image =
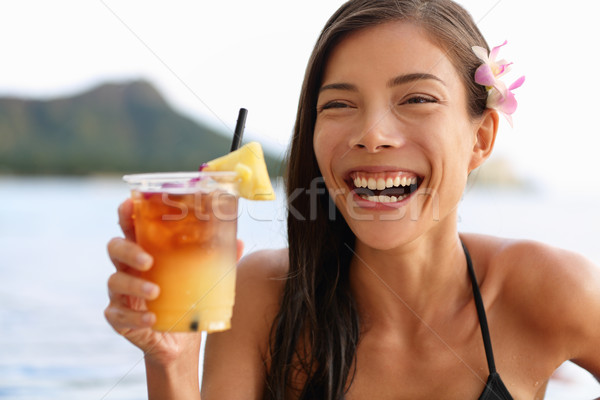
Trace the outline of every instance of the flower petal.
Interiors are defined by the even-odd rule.
[[[497,68],[499,72],[496,74],[496,78],[498,78],[510,72],[512,63],[505,63],[503,64],[497,64]]]
[[[490,60],[494,61],[496,58],[499,52],[500,48],[507,44],[507,43],[506,39],[503,44],[500,45],[493,48],[490,53],[489,58]]]
[[[511,115],[504,113],[501,112],[504,116],[508,122],[511,128],[513,128],[513,120]]]
[[[475,71],[475,82],[481,85],[488,86],[495,86],[497,81],[494,75],[492,68],[487,64],[483,64]]]
[[[509,115],[513,114],[516,110],[518,105],[515,97],[513,93],[509,91],[507,95],[504,99],[500,101],[498,110],[508,115]]]
[[[523,84],[525,80],[525,76],[523,76],[518,79],[512,84],[510,85],[509,90],[513,90],[519,88]]]
[[[496,80],[494,85],[493,86],[493,87],[497,93],[498,92],[499,95],[501,99],[504,99],[508,94],[508,89],[504,83],[505,82],[499,81],[501,80]]]
[[[489,61],[488,53],[486,49],[482,47],[478,46],[472,46],[472,49],[475,54],[479,59],[485,63],[488,63]]]
[[[501,101],[502,97],[499,92],[495,89],[491,89],[489,92],[486,105],[487,108],[496,109],[498,109],[500,101]]]

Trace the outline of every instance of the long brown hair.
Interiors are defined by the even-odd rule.
[[[410,21],[424,28],[431,40],[444,50],[461,77],[467,89],[469,114],[473,117],[481,115],[486,107],[487,91],[473,80],[475,70],[481,62],[471,50],[474,45],[489,48],[468,12],[451,0],[351,0],[346,3],[329,19],[316,44],[308,64],[300,97],[286,176],[288,207],[289,274],[286,283],[279,312],[273,323],[270,345],[269,366],[265,395],[266,399],[283,399],[291,392],[300,399],[342,399],[351,384],[356,364],[355,355],[360,335],[360,321],[350,288],[349,269],[355,237],[327,194],[313,148],[313,134],[316,118],[316,103],[325,65],[332,49],[349,33],[385,22],[401,20]]]

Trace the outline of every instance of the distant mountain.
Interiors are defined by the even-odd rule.
[[[146,81],[136,81],[124,84],[104,84],[84,93],[70,97],[47,100],[30,100],[15,98],[0,98],[0,172],[28,174],[81,174],[195,170],[202,163],[229,151],[232,133],[221,132],[195,121],[173,110],[155,88]],[[278,156],[265,152],[270,175],[280,175],[282,162]]]

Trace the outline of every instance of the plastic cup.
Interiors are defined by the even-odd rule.
[[[182,172],[127,175],[122,178],[129,184],[134,205],[134,221],[136,242],[155,259],[151,270],[138,273],[141,277],[160,285],[160,293],[157,299],[147,302],[148,309],[156,314],[157,321],[153,328],[158,331],[201,331],[213,332],[229,329],[234,304],[237,248],[236,241],[237,232],[238,176],[233,172]]]

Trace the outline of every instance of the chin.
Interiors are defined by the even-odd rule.
[[[384,251],[395,249],[413,241],[417,235],[418,230],[415,221],[407,221],[408,225],[391,220],[375,220],[371,221],[350,221],[349,226],[355,235],[357,240],[366,246],[375,250]]]

